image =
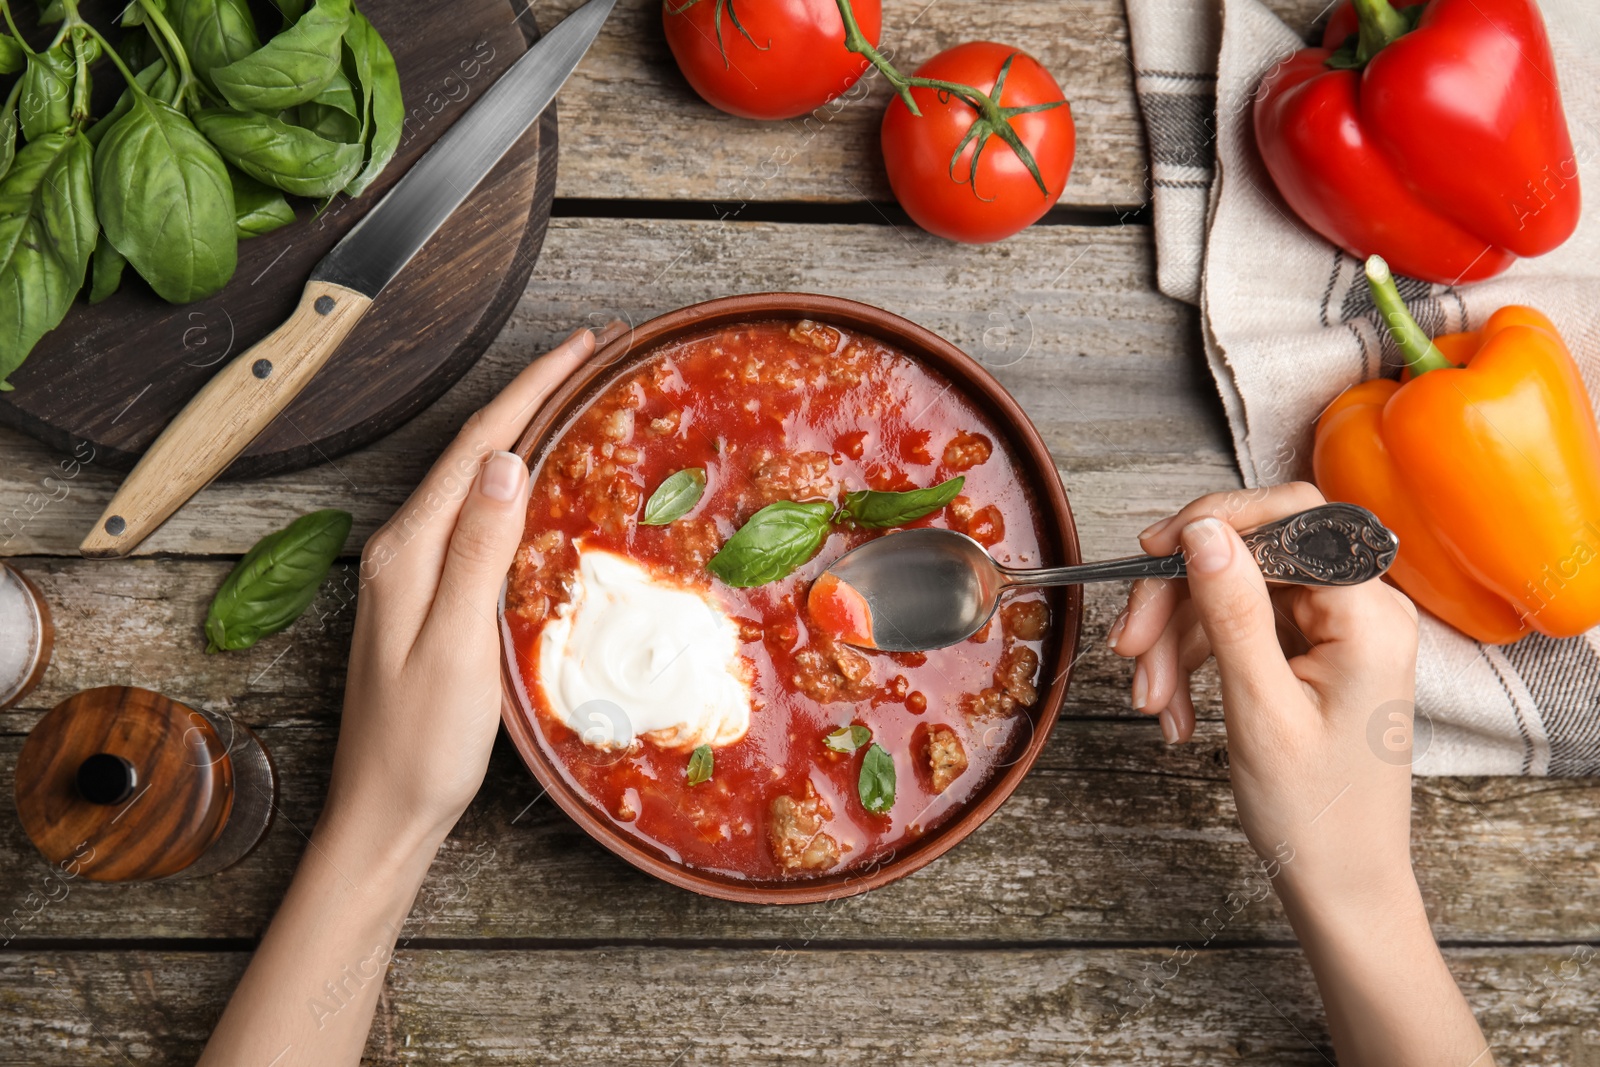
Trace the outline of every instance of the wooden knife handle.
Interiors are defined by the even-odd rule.
[[[191,497],[223,471],[298,394],[326,362],[373,302],[359,291],[314,280],[305,286],[299,305],[289,319],[255,346],[230,361],[196,394],[143,455],[79,548],[89,558],[117,558],[128,554]]]

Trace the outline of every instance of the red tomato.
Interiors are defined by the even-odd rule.
[[[991,242],[1010,236],[1036,221],[1061,197],[1075,154],[1075,127],[1068,105],[1012,117],[1012,126],[1035,160],[1047,191],[1042,191],[1017,153],[998,136],[990,135],[979,158],[975,179],[969,181],[976,138],[963,149],[952,170],[951,158],[977,116],[973,108],[954,96],[942,102],[936,89],[914,88],[911,93],[923,115],[915,117],[898,96],[888,107],[881,129],[881,145],[890,183],[898,202],[919,226],[941,237],[969,243]],[[1036,60],[1014,48],[991,42],[969,42],[938,54],[916,71],[916,76],[965,84],[990,94],[1004,62],[1014,56],[998,102],[1005,109],[1064,100],[1060,86]]]
[[[711,105],[737,116],[767,120],[799,117],[848,90],[868,67],[868,60],[844,48],[844,25],[835,0],[693,0],[686,9],[683,0],[663,0],[663,21],[666,39],[678,65],[693,88]],[[862,32],[875,47],[880,39],[882,20],[880,0],[858,0],[852,6]],[[721,22],[721,48],[718,41],[717,21]]]

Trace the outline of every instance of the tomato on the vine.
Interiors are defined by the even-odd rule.
[[[995,98],[995,84],[1001,85],[996,103],[1038,168],[1037,179],[1021,155],[973,106],[956,96],[929,87],[910,88],[922,116],[913,115],[899,96],[890,102],[881,127],[881,145],[890,185],[899,203],[919,226],[937,235],[966,243],[992,242],[1014,234],[1040,218],[1062,195],[1075,154],[1075,125],[1059,84],[1036,60],[1014,48],[991,42],[968,42],[936,55],[915,72],[917,77],[964,84]],[[1022,113],[1017,108],[1041,108]]]
[[[848,90],[869,66],[867,59],[844,48],[844,25],[835,0],[663,0],[663,21],[667,42],[681,71],[698,94],[718,109],[741,117],[772,120],[799,117]],[[880,37],[882,20],[880,0],[859,0],[853,5],[863,32],[875,46]]]

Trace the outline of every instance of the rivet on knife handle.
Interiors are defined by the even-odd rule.
[[[112,558],[127,555],[182,504],[221,473],[294,398],[325,363],[373,303],[365,294],[326,281],[308,282],[297,309],[286,322],[252,348],[230,361],[196,394],[143,455],[79,548],[85,557]]]

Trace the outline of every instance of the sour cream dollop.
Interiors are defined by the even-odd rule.
[[[723,746],[739,740],[748,731],[752,700],[738,658],[739,634],[733,622],[707,599],[693,591],[656,580],[637,563],[613,552],[579,547],[579,567],[573,578],[570,599],[540,633],[538,683],[552,712],[590,745],[601,748],[627,748],[636,736],[668,749],[689,749],[704,744]]]

